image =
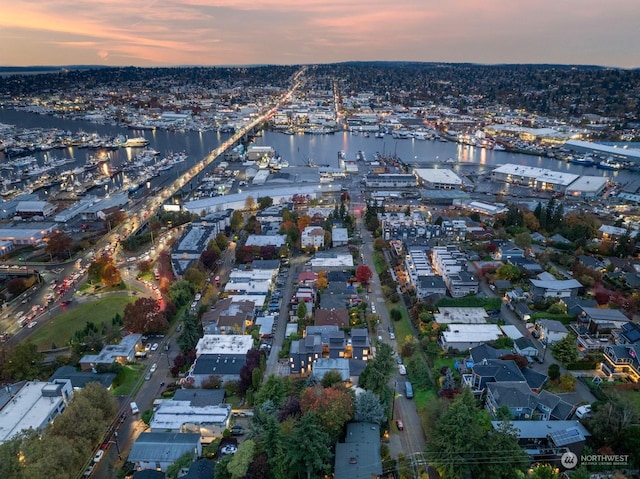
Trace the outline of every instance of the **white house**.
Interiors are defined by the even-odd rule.
[[[549,319],[541,319],[536,322],[536,324],[540,333],[540,340],[548,344],[552,344],[564,338],[568,335],[568,330],[561,322]]]

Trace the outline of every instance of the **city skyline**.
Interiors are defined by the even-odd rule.
[[[1,66],[96,64],[111,66],[130,65],[140,66],[288,64],[328,63],[348,61],[421,61],[434,62],[586,64],[628,68],[640,67],[640,46],[635,23],[640,14],[640,4],[632,0],[605,2],[568,0],[563,2],[542,1],[523,4],[502,0],[437,2],[433,0],[400,0],[394,3],[377,0],[310,0],[303,2],[280,0],[217,0],[214,5],[208,0],[149,1],[145,3],[105,0],[80,5],[69,0],[46,2],[2,0],[2,14],[0,18]]]

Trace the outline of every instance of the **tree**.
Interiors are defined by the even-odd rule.
[[[335,442],[339,437],[345,424],[352,419],[353,411],[352,397],[348,391],[344,386],[323,388],[320,384],[315,386],[307,388],[303,391],[300,402],[303,415],[312,412],[317,415],[323,430],[328,434],[331,443]]]
[[[401,311],[397,308],[392,308],[389,313],[392,320],[393,321],[399,321],[402,319],[402,315]]]
[[[246,197],[245,202],[245,210],[250,211],[256,208],[256,202],[253,196],[250,195]]]
[[[565,366],[575,362],[579,359],[579,354],[576,341],[576,337],[569,333],[568,335],[554,344],[552,350],[553,357],[559,361]]]
[[[216,266],[216,263],[220,256],[219,253],[212,249],[207,249],[201,253],[200,257],[200,261],[205,268],[210,271],[214,270]]]
[[[219,232],[215,238],[215,241],[220,251],[224,251],[227,248],[229,241],[227,237],[223,232]]]
[[[195,293],[195,287],[189,282],[185,280],[179,280],[172,283],[167,294],[170,300],[175,306],[179,308],[189,303],[193,297]]]
[[[284,402],[287,396],[287,385],[284,378],[281,376],[272,374],[264,381],[255,397],[254,406],[259,406],[267,401],[272,401],[276,407],[280,407]]]
[[[523,471],[528,463],[525,455],[518,445],[516,436],[507,424],[503,424],[497,429],[493,429],[486,411],[478,408],[476,401],[469,389],[465,388],[443,411],[434,409],[441,415],[434,420],[434,426],[431,431],[427,455],[428,460],[438,471],[441,477],[449,479],[463,479],[467,477],[482,478],[513,478],[517,470]],[[500,451],[499,455],[494,453]]]
[[[300,301],[297,308],[297,316],[301,321],[305,319],[308,313],[308,312],[305,301]]]
[[[388,243],[384,239],[380,238],[376,238],[375,240],[374,238],[373,246],[375,251],[382,251],[387,247]]]
[[[342,377],[339,371],[335,370],[330,370],[325,373],[321,380],[322,387],[327,388],[332,387],[335,385],[342,385],[343,381]]]
[[[23,293],[27,288],[24,278],[11,278],[7,283],[6,287],[8,292],[11,296],[16,297]]]
[[[313,412],[306,413],[295,423],[293,433],[288,439],[288,445],[285,449],[285,461],[288,466],[289,472],[288,477],[298,477],[305,474],[308,479],[322,477],[331,469],[330,461],[332,456],[330,450],[332,442],[328,434],[323,431],[321,419]]]
[[[517,234],[514,239],[515,244],[524,250],[525,250],[531,247],[532,239],[531,240],[531,235],[527,232],[522,232],[524,233]]]
[[[6,354],[5,360],[2,369],[2,374],[3,378],[9,379],[14,381],[31,380],[39,378],[43,371],[44,354],[38,352],[37,346],[30,342],[20,342],[10,350]]]
[[[499,267],[496,271],[496,278],[512,281],[518,280],[521,276],[520,270],[518,266],[506,263]]]
[[[386,421],[386,416],[385,409],[378,395],[370,391],[364,391],[356,395],[354,403],[355,414],[354,415],[354,420],[358,422],[366,422],[380,425]]]
[[[70,255],[70,250],[73,243],[72,237],[65,233],[59,230],[52,232],[47,241],[47,245],[44,251],[52,257],[56,257],[64,255]]]
[[[536,464],[527,478],[534,479],[559,479],[559,474],[555,470],[554,466],[547,464]]]
[[[253,457],[255,450],[255,443],[252,439],[248,439],[239,444],[237,451],[227,465],[227,469],[230,474],[232,479],[241,479],[246,474]]]
[[[124,315],[124,326],[127,331],[138,333],[164,333],[168,327],[168,323],[164,314],[160,309],[159,304],[154,298],[139,298],[134,303],[130,303],[125,306]]]
[[[559,381],[560,386],[563,392],[571,392],[575,391],[577,381],[576,377],[569,373],[567,373],[560,376]]]
[[[232,232],[237,233],[241,230],[244,224],[244,218],[242,212],[239,210],[234,210],[230,220],[230,228]]]
[[[273,205],[273,198],[269,196],[263,196],[265,197],[260,197],[258,200],[258,208],[259,210],[263,210]]]
[[[549,379],[554,381],[559,379],[560,377],[560,367],[559,365],[554,363],[555,364],[551,364],[548,368],[548,375]]]
[[[113,262],[109,262],[109,263],[105,265],[102,276],[102,282],[105,286],[110,287],[118,285],[122,282],[121,274],[119,270]]]
[[[185,280],[192,284],[196,291],[202,290],[205,286],[207,279],[207,273],[201,270],[202,266],[200,268],[191,266],[187,269],[183,276],[184,280]]]
[[[360,265],[356,270],[356,279],[362,284],[368,284],[371,279],[372,279],[373,275],[373,274],[370,268],[366,265]]]

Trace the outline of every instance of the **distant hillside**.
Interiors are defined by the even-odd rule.
[[[17,67],[11,66],[0,66],[0,75],[27,74],[50,73],[54,73],[62,71],[100,69],[109,67],[107,67],[100,65],[68,65],[64,66],[21,66]]]

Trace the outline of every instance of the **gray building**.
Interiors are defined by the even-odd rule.
[[[148,469],[160,470],[165,472],[169,466],[184,454],[188,452],[193,453],[196,458],[201,456],[202,452],[202,445],[200,439],[200,434],[192,433],[154,432],[142,432],[135,441],[131,449],[128,460],[134,464],[137,470]]]

